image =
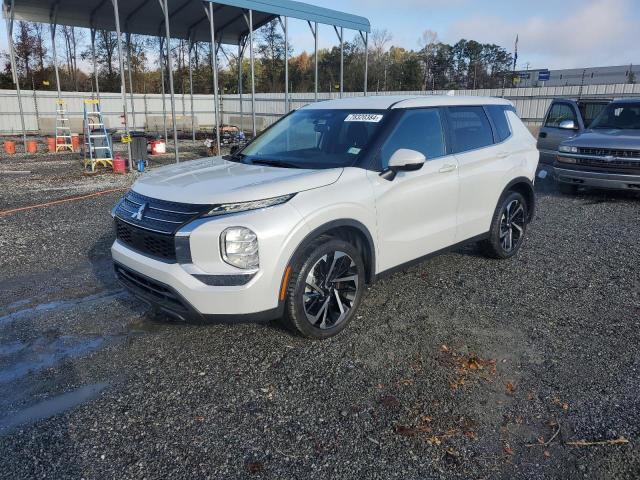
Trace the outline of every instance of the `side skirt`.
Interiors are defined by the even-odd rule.
[[[460,247],[486,239],[489,237],[489,232],[475,236],[447,247],[430,253],[418,258],[409,261],[394,267],[393,267],[375,275],[372,284],[379,280],[386,278],[400,271],[402,271],[425,261],[436,256],[449,252]]]

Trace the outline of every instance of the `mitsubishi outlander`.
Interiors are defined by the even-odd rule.
[[[535,207],[533,183],[538,160],[537,144],[506,99],[451,96],[373,96],[318,102],[289,113],[233,155],[196,160],[160,168],[143,175],[113,209],[116,237],[112,250],[116,274],[128,289],[155,308],[185,320],[282,319],[293,331],[310,338],[325,338],[337,334],[353,320],[368,283],[415,262],[458,245],[476,241],[489,257],[507,260],[520,250]]]

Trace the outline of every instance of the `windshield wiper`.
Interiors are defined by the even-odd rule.
[[[256,159],[252,160],[250,164],[257,165],[264,165],[277,167],[290,168],[303,168],[296,164],[280,160],[270,159]]]

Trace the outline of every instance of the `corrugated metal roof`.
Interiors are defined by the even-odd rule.
[[[243,14],[249,10],[253,10],[254,29],[267,23],[278,16],[284,16],[366,32],[370,32],[370,23],[366,18],[291,0],[222,0],[213,2],[214,18],[218,40],[227,44],[237,44],[240,38],[248,33],[248,27]],[[115,20],[111,0],[14,0],[14,19],[44,23],[50,23],[55,16],[57,24],[115,31]],[[210,41],[209,25],[204,5],[211,0],[168,0],[171,38],[191,39],[195,41]],[[164,35],[164,16],[158,0],[122,0],[118,1],[121,31],[134,34],[153,35]],[[12,0],[3,0],[8,6]]]

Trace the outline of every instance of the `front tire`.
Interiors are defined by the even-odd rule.
[[[361,301],[365,284],[365,267],[360,252],[352,245],[344,240],[327,236],[321,236],[310,244],[305,250],[292,261],[292,268],[286,292],[284,322],[291,330],[307,338],[322,339],[336,335],[344,329],[352,319]]]
[[[492,221],[488,238],[481,242],[481,247],[485,255],[491,258],[502,259],[506,259],[515,255],[522,245],[526,231],[528,215],[528,206],[526,200],[523,195],[514,191],[510,191],[501,200],[494,214]]]

